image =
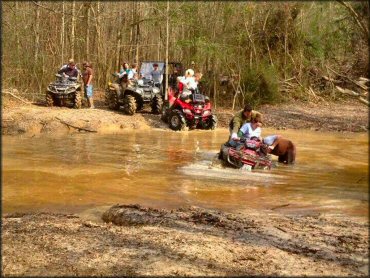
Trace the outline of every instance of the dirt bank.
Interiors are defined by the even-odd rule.
[[[42,103],[36,104],[25,104],[13,99],[7,95],[3,97],[2,124],[2,135],[9,135],[23,134],[32,136],[36,134],[49,133],[93,132],[100,133],[118,133],[131,129],[161,128],[169,130],[168,126],[160,120],[160,116],[151,114],[149,109],[144,109],[143,113],[138,113],[132,116],[125,115],[122,111],[111,111],[104,105],[104,92],[97,92],[95,102],[97,109],[73,109],[62,107],[45,107]],[[264,114],[265,122],[265,127],[272,127],[278,129],[306,129],[328,131],[366,132],[368,128],[368,107],[360,103],[345,101],[333,103],[296,103],[276,105],[265,105],[257,108]],[[218,109],[215,112],[219,119],[219,128],[226,128],[235,111]]]
[[[231,214],[195,208],[178,209],[173,211],[161,210],[131,206],[118,205],[105,212],[103,217],[106,222],[86,220],[74,215],[49,214],[7,215],[2,219],[3,239],[2,270],[4,275],[24,275],[28,276],[41,275],[57,276],[86,275],[189,275],[193,276],[206,275],[269,275],[300,276],[305,275],[328,276],[368,276],[368,223],[353,219],[320,214],[304,215],[284,215],[279,213],[279,208],[266,211],[246,211],[236,214]]]
[[[264,119],[264,127],[270,127],[278,129],[308,129],[318,131],[354,132],[366,132],[369,126],[368,120],[369,112],[368,106],[348,100],[347,101],[311,103],[303,102],[298,102],[275,105],[264,105],[255,109],[263,113]],[[232,115],[231,111],[219,110],[218,112],[221,126],[226,126]]]

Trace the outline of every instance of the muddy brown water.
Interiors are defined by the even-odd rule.
[[[277,157],[273,157],[275,166],[272,170],[258,170],[250,172],[221,167],[216,163],[212,163],[221,145],[228,136],[227,130],[220,130],[214,131],[203,131],[175,132],[159,130],[151,130],[112,135],[86,134],[74,134],[56,137],[43,136],[30,138],[26,137],[2,136],[2,205],[3,213],[44,211],[53,212],[84,213],[88,212],[92,214],[116,203],[127,204],[135,203],[156,208],[177,208],[181,206],[197,206],[231,212],[237,212],[249,208],[265,210],[270,209],[284,213],[296,214],[329,213],[364,217],[368,217],[368,134],[334,133],[326,133],[310,131],[278,131],[270,129],[263,129],[263,135],[278,133],[292,140],[297,146],[296,164],[292,166],[278,165]]]

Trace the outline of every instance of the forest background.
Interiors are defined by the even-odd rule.
[[[211,97],[216,107],[241,107],[246,101],[255,105],[296,100],[309,100],[313,97],[334,100],[342,97],[335,86],[350,87],[360,77],[368,77],[369,65],[369,6],[367,1],[345,2],[341,1],[281,2],[268,2],[247,1],[243,2],[203,1],[126,1],[117,2],[97,1],[2,1],[2,89],[16,88],[24,98],[33,100],[44,99],[46,87],[52,81],[57,70],[72,57],[81,69],[82,61],[90,61],[95,71],[94,87],[101,90],[105,89],[112,76],[122,62],[140,62],[146,60],[165,60],[168,46],[168,60],[182,62],[186,68],[191,67],[191,61],[195,61],[195,70],[203,73],[203,91]]]

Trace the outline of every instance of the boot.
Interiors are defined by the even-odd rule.
[[[91,97],[88,98],[89,106],[92,110],[93,109],[96,107],[94,107],[93,98]]]

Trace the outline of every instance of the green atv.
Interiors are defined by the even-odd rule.
[[[161,113],[163,105],[163,87],[162,83],[155,83],[151,78],[151,72],[153,69],[153,64],[158,64],[160,72],[164,72],[164,62],[143,62],[140,71],[141,78],[137,80],[125,80],[123,81],[118,78],[115,82],[109,82],[105,95],[106,99],[106,103],[110,109],[115,110],[123,109],[125,114],[132,115],[141,110],[142,110],[145,104],[150,104],[152,113],[157,114]]]
[[[82,107],[82,102],[81,83],[77,81],[77,77],[70,77],[59,74],[56,74],[56,80],[48,85],[46,95],[46,105],[50,107],[53,106],[65,106],[72,107],[78,109]]]

